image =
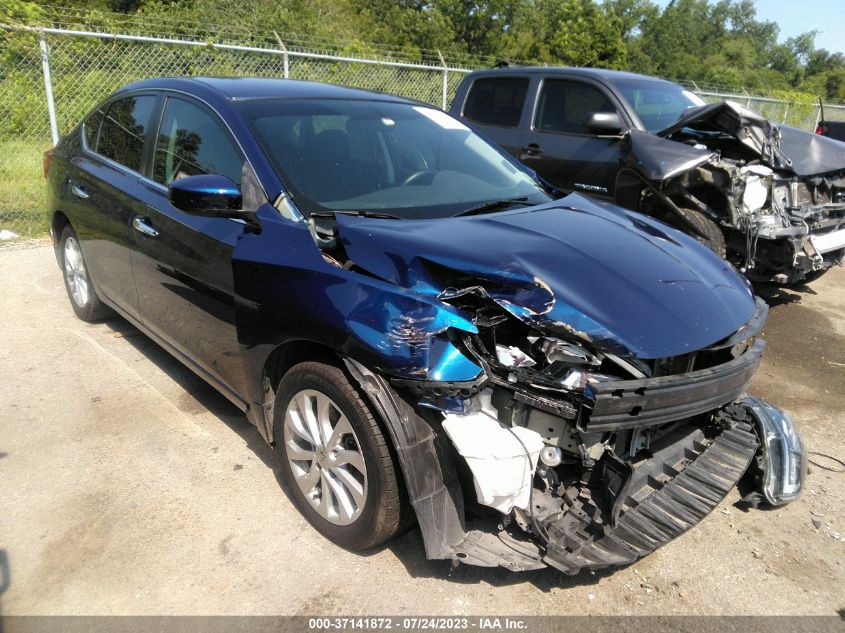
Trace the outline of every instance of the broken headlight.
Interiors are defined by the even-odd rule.
[[[761,443],[763,476],[762,492],[767,502],[773,505],[781,505],[796,499],[800,494],[806,471],[806,452],[802,441],[795,429],[791,418],[784,412],[757,398],[748,397],[744,403],[750,411],[755,421],[757,433]]]

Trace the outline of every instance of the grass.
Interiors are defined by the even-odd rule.
[[[40,237],[46,235],[49,229],[45,204],[45,185],[42,159],[43,151],[49,147],[49,141],[8,140],[0,140],[0,230],[7,229],[23,237]]]

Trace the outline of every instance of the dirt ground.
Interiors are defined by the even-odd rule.
[[[121,318],[91,326],[74,318],[50,247],[0,248],[0,385],[0,567],[7,584],[0,580],[0,612],[5,615],[50,614],[532,614],[834,614],[845,607],[845,474],[812,466],[803,499],[780,509],[740,511],[735,492],[695,529],[628,568],[568,577],[551,570],[518,574],[426,560],[418,531],[411,531],[384,547],[364,555],[349,553],[324,540],[299,516],[280,488],[272,468],[273,453],[236,408]],[[751,391],[788,410],[811,450],[845,460],[845,270],[836,269],[806,290],[764,293],[773,308],[764,334],[770,345]]]

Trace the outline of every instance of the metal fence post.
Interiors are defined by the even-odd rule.
[[[448,81],[448,67],[439,49],[437,51],[440,62],[443,68],[442,75],[442,103],[441,107],[445,112],[447,105]]]
[[[274,29],[273,33],[283,53],[283,75],[285,79],[289,79],[289,58],[287,49],[282,40],[276,31]]]
[[[50,126],[53,145],[57,144],[59,140],[59,135],[57,119],[56,115],[49,61],[49,48],[43,33],[39,37],[41,56],[42,71],[44,81]]]

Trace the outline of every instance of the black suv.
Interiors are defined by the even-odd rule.
[[[681,86],[664,80],[629,73],[591,68],[508,67],[470,73],[461,83],[449,112],[494,141],[555,186],[568,191],[582,191],[656,217],[692,235],[735,264],[752,280],[792,283],[812,281],[843,260],[845,242],[845,144],[768,121],[734,102],[708,104]]]

